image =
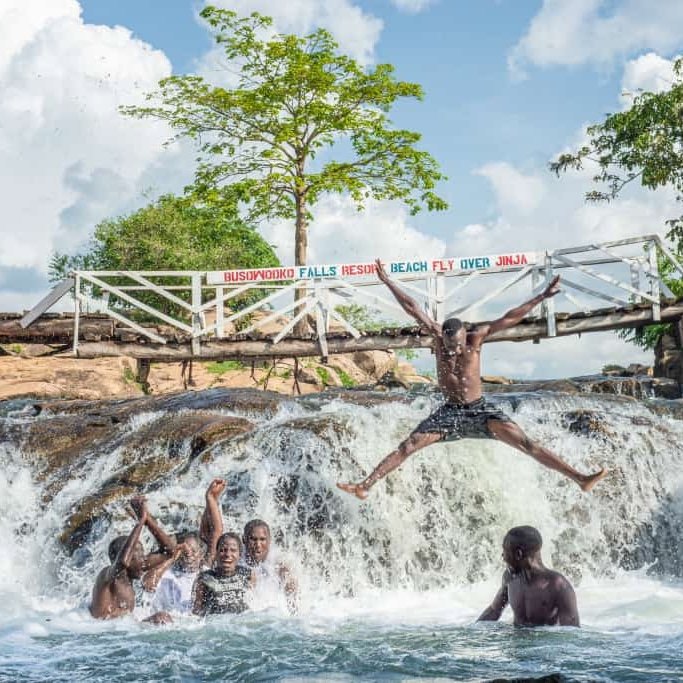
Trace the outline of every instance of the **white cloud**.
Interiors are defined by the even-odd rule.
[[[412,259],[443,256],[445,244],[439,239],[421,232],[410,224],[410,217],[405,207],[398,203],[369,201],[364,212],[358,212],[350,199],[344,196],[332,195],[323,198],[313,209],[314,219],[309,229],[309,263],[323,263],[369,262],[378,257],[389,260]],[[263,227],[262,232],[268,241],[276,245],[278,256],[283,264],[294,263],[294,230],[291,222],[279,221]]]
[[[118,111],[119,105],[141,103],[143,93],[155,88],[159,79],[170,74],[171,66],[165,55],[133,37],[128,29],[83,24],[78,3],[73,0],[52,0],[48,3],[22,0],[5,0],[0,11],[0,160],[0,167],[12,170],[5,175],[0,194],[4,214],[0,269],[32,269],[36,280],[44,276],[51,251],[72,251],[87,237],[95,223],[119,212],[120,208],[140,199],[142,191],[178,172],[173,161],[179,156],[177,149],[162,150],[162,144],[169,136],[165,125],[123,117]],[[4,282],[0,307],[8,311],[14,300],[11,285]],[[172,168],[156,173],[151,183],[148,170],[162,159]]]
[[[545,66],[593,64],[606,65],[612,64],[615,59],[650,49],[667,54],[680,47],[680,37],[683,30],[683,4],[678,0],[659,0],[655,5],[649,0],[544,0],[542,7],[532,20],[527,32],[512,50],[509,56],[509,64],[513,72],[522,72],[527,65]]]
[[[522,214],[528,214],[538,207],[542,201],[545,194],[545,183],[541,178],[531,175],[525,175],[510,164],[505,162],[491,162],[476,170],[475,174],[485,177],[491,182],[502,210]]]
[[[400,10],[409,13],[419,13],[435,2],[437,0],[391,0],[392,4]]]
[[[339,44],[341,50],[366,65],[374,60],[374,50],[383,27],[382,20],[366,12],[352,0],[291,0],[287,2],[281,2],[270,0],[211,0],[208,4],[235,11],[242,16],[246,16],[255,11],[273,18],[275,31],[285,33],[307,34],[318,28],[325,28],[331,32]],[[201,60],[199,71],[204,74],[213,73],[224,65],[221,49],[214,49]]]
[[[627,93],[636,94],[640,91],[661,92],[670,88],[674,81],[674,60],[666,59],[653,52],[651,52],[627,62],[622,80],[622,88]],[[631,105],[631,97],[624,97],[625,108]]]

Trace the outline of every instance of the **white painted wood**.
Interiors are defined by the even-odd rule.
[[[22,328],[27,328],[38,318],[62,298],[66,294],[75,288],[76,278],[69,277],[59,283],[42,299],[27,313],[22,317],[19,323]]]
[[[88,281],[124,300],[136,307],[165,322],[173,326],[183,330],[191,334],[193,330],[192,327],[173,318],[157,310],[121,291],[117,287],[107,283],[91,273],[87,275],[82,272],[79,274]]]

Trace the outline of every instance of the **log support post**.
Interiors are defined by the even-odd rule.
[[[138,358],[136,361],[136,382],[140,384],[145,393],[149,393],[150,388],[148,380],[151,367],[151,359],[147,358]]]

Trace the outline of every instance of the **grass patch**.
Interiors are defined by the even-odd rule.
[[[129,366],[125,366],[123,370],[123,378],[125,383],[130,384],[137,384],[135,372],[134,374],[133,370]]]
[[[319,366],[314,369],[320,378],[324,386],[330,385],[330,375],[327,369]]]
[[[356,382],[352,379],[350,375],[343,370],[338,369],[336,370],[342,385],[345,388],[351,388],[355,386]]]
[[[227,372],[244,369],[244,364],[238,360],[224,360],[226,361],[221,361],[209,363],[206,367],[206,370],[211,373],[221,376]]]

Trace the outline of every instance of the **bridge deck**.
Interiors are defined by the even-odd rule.
[[[198,353],[194,353],[190,336],[170,326],[156,324],[143,326],[167,341],[164,345],[155,342],[107,316],[82,314],[80,318],[79,339],[76,355],[80,358],[123,356],[169,362],[193,359],[261,359],[300,356],[321,356],[320,345],[314,333],[306,336],[289,336],[275,345],[272,338],[258,332],[239,334],[221,339],[209,338],[203,341]],[[73,346],[74,318],[72,313],[44,314],[25,329],[19,324],[22,314],[0,313],[0,344],[45,344],[66,350]],[[594,310],[589,313],[556,313],[556,336],[639,327],[652,323],[652,307],[647,304],[635,304],[624,308],[613,307]],[[332,330],[326,334],[329,354],[359,351],[416,348],[430,348],[433,340],[416,326],[403,326],[365,332],[356,340],[346,332]],[[486,342],[540,340],[549,336],[545,319],[528,319],[517,325],[489,337]],[[683,298],[662,300],[661,321],[673,321],[683,318]]]

